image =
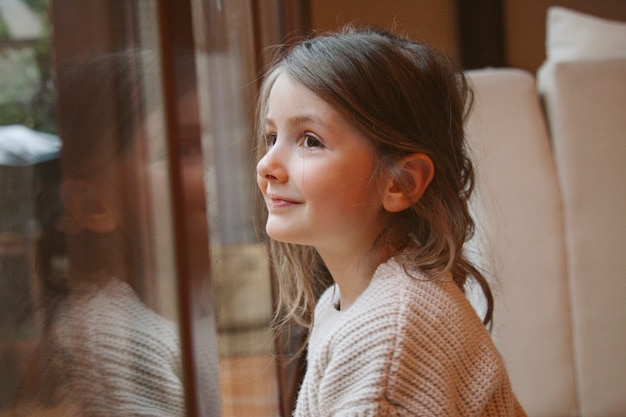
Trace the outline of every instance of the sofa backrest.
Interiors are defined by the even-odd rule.
[[[539,72],[537,89],[532,75],[517,69],[482,69],[468,72],[476,94],[475,106],[468,123],[468,134],[477,168],[477,188],[471,204],[477,223],[477,233],[470,253],[486,270],[495,288],[496,307],[493,337],[505,360],[517,396],[529,415],[600,417],[626,415],[626,258],[626,245],[626,58],[546,63]]]
[[[514,69],[482,69],[468,72],[475,92],[475,103],[467,128],[477,173],[477,187],[471,204],[478,226],[471,255],[486,270],[495,292],[496,299],[493,338],[504,358],[516,395],[529,416],[578,416],[567,273],[562,200],[547,129],[534,79],[529,73]]]
[[[581,415],[585,417],[626,416],[626,58],[615,59],[548,62],[541,68],[537,80],[546,108],[553,143],[556,166],[563,200],[568,273],[572,315],[576,377]]]

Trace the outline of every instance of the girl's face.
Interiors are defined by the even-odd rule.
[[[257,164],[257,181],[268,209],[266,231],[271,238],[284,242],[315,246],[320,253],[346,253],[356,250],[369,250],[384,227],[385,213],[382,206],[383,190],[382,182],[373,180],[374,164],[374,151],[368,139],[355,128],[338,112],[311,91],[282,74],[276,80],[270,92],[265,125],[267,152]]]

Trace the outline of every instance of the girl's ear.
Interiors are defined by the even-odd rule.
[[[100,189],[95,182],[79,179],[70,179],[63,181],[61,187],[61,194],[65,209],[72,231],[77,232],[87,229],[94,232],[103,233],[111,232],[117,228],[118,222],[118,215],[114,203],[107,193]]]
[[[399,212],[407,208],[419,200],[432,180],[434,173],[434,166],[431,159],[427,155],[420,153],[415,153],[407,156],[398,161],[398,169],[407,176],[404,184],[400,184],[397,179],[393,179],[387,190],[383,203],[385,210],[389,212]]]

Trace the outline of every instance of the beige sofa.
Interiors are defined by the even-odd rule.
[[[615,417],[626,416],[626,55],[626,26],[619,32],[616,22],[605,22],[557,8],[548,17],[548,58],[536,76],[518,69],[483,69],[468,72],[477,97],[468,125],[468,133],[477,167],[477,190],[471,205],[479,225],[469,253],[485,268],[494,285],[496,300],[494,339],[504,357],[517,395],[531,417],[551,416]],[[594,24],[609,23],[611,41],[624,42],[599,53],[606,43],[596,47],[588,38],[597,35],[597,30],[581,41],[581,18]],[[568,26],[576,28],[575,34],[564,41],[564,34],[556,31]]]

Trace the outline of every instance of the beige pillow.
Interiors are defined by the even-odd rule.
[[[557,6],[548,8],[547,17],[546,50],[548,61],[565,61],[619,58],[626,57],[626,23],[605,19]]]

